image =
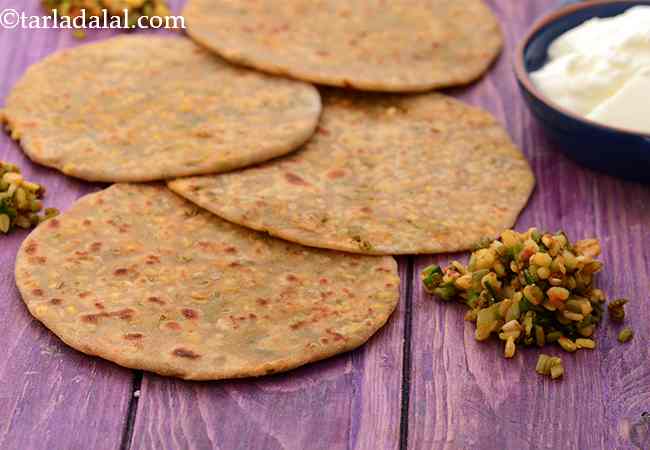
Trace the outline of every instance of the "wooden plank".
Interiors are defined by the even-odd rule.
[[[434,261],[444,264],[449,260],[467,255],[445,255],[416,258],[413,289],[412,369],[410,395],[408,447],[414,449],[448,448],[453,449],[596,449],[635,448],[628,437],[630,427],[639,420],[643,411],[650,411],[650,364],[648,338],[650,331],[650,311],[647,307],[650,263],[647,254],[650,242],[650,188],[622,181],[582,169],[559,153],[533,120],[518,93],[511,67],[514,46],[535,19],[552,8],[555,2],[543,0],[513,1],[491,0],[490,4],[501,18],[507,41],[505,51],[497,65],[485,79],[469,89],[453,91],[462,99],[490,110],[505,123],[514,139],[524,150],[536,173],[538,184],[530,203],[516,225],[520,230],[533,226],[552,230],[565,229],[574,238],[597,236],[601,239],[604,253],[605,270],[600,277],[600,286],[612,297],[629,297],[628,322],[638,333],[633,342],[624,346],[616,342],[618,328],[606,323],[598,332],[598,349],[571,354],[562,353],[554,349],[544,351],[562,355],[567,377],[559,383],[540,377],[533,371],[539,350],[523,350],[512,360],[503,359],[501,345],[494,342],[478,343],[473,338],[473,325],[463,322],[461,306],[442,305],[422,292],[417,275],[421,269]]]
[[[364,346],[354,351],[283,374],[257,379],[207,383],[190,383],[144,374],[134,430],[133,448],[236,449],[298,449],[398,449],[399,443],[404,307],[408,283],[403,281],[400,305],[387,324]],[[400,276],[406,281],[408,258],[400,258]]]
[[[24,305],[15,286],[13,271],[16,253],[27,232],[18,232],[0,238],[0,326],[4,342],[0,347],[0,449],[80,449],[84,448],[105,449],[119,448],[124,430],[131,394],[133,373],[110,363],[83,355],[67,347],[39,323],[32,319]],[[29,30],[0,28],[0,72],[0,95],[5,98],[10,89],[28,66],[60,48],[75,46],[81,43],[65,30]],[[28,179],[42,183],[49,189],[45,204],[65,210],[80,196],[100,188],[100,186],[81,182],[31,163],[4,133],[0,133],[0,159],[19,164]],[[0,0],[0,10],[12,8],[30,15],[41,15],[40,1]],[[110,36],[110,32],[97,32],[90,40]]]

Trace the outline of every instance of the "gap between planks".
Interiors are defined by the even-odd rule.
[[[140,391],[143,378],[143,371],[133,371],[133,377],[131,393],[124,428],[120,445],[120,450],[128,450],[132,447],[134,424],[138,409],[138,404],[140,395],[135,393]]]
[[[400,450],[408,450],[408,425],[410,397],[411,371],[411,342],[412,320],[412,303],[414,279],[414,256],[409,256],[407,260],[406,280],[408,283],[406,287],[404,311],[404,329],[403,350],[402,373],[402,385],[401,389],[402,393],[401,403],[400,430],[400,435],[399,446]]]

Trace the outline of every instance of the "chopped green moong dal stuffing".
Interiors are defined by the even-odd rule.
[[[28,181],[23,178],[18,167],[12,164],[0,161],[0,234],[7,234],[16,227],[28,229],[58,214],[58,210],[51,208],[46,208],[43,215],[37,214],[43,209],[42,198],[45,192],[43,186]]]
[[[421,275],[425,290],[444,301],[455,300],[469,307],[464,320],[476,323],[475,338],[482,342],[495,334],[504,344],[504,356],[511,359],[519,346],[540,346],[555,343],[568,352],[596,348],[596,342],[592,337],[596,327],[601,321],[606,297],[602,291],[594,287],[594,275],[602,270],[604,264],[596,259],[600,252],[600,245],[597,239],[586,239],[571,243],[564,232],[544,233],[532,228],[522,233],[511,230],[504,231],[498,239],[482,240],[471,255],[467,266],[455,260],[445,268],[435,265],[425,268]],[[623,306],[627,300],[615,300],[609,308],[613,320],[620,320],[624,317]],[[554,379],[563,374],[560,362],[553,374],[548,361],[538,363],[538,373],[541,364]]]

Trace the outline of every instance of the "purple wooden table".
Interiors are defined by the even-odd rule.
[[[607,324],[598,331],[598,350],[563,355],[567,379],[554,383],[533,373],[538,350],[520,351],[513,360],[503,360],[500,345],[475,343],[471,326],[463,322],[461,309],[431,301],[421,290],[416,274],[433,260],[444,264],[451,256],[401,258],[402,294],[400,306],[386,327],[362,349],[282,375],[233,382],[189,383],[130,370],[72,351],[30,317],[15,288],[12,269],[15,255],[26,232],[0,238],[0,332],[4,341],[0,348],[0,449],[98,449],[137,448],[168,449],[412,449],[636,449],[628,437],[631,429],[650,408],[650,310],[648,306],[650,282],[650,188],[586,171],[565,158],[545,139],[520,99],[510,67],[513,47],[533,20],[553,7],[555,0],[491,0],[490,4],[501,19],[507,42],[504,53],[488,76],[472,87],[450,93],[489,110],[502,121],[529,158],[538,179],[536,191],[517,225],[521,230],[534,225],[552,230],[565,229],[572,237],[601,237],[606,269],[599,282],[608,295],[631,297],[627,320],[638,332],[632,343],[622,346],[615,341],[618,329]],[[28,66],[60,48],[80,45],[67,31],[0,29],[0,94],[3,98]],[[45,184],[49,190],[47,204],[65,210],[79,196],[101,188],[31,164],[4,134],[0,138],[0,158],[21,165],[27,176]],[[37,0],[0,0],[0,9],[11,8],[40,15]],[[87,40],[104,39],[112,34],[104,30]],[[183,0],[171,2],[179,12]]]

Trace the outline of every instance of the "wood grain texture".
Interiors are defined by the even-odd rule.
[[[190,383],[144,374],[133,435],[133,449],[162,448],[245,450],[307,449],[320,450],[357,449],[395,449],[399,447],[404,306],[408,282],[401,282],[401,302],[387,324],[364,346],[354,351],[283,374],[265,378],[206,383]],[[401,257],[399,267],[402,280],[406,279],[408,260]]]
[[[621,345],[615,340],[620,327],[606,323],[598,332],[598,349],[568,354],[549,347],[544,352],[562,355],[567,377],[559,383],[540,377],[533,370],[540,350],[532,349],[520,351],[512,361],[502,358],[502,345],[496,342],[477,343],[473,335],[473,325],[463,321],[463,309],[458,305],[446,305],[433,300],[422,290],[417,276],[422,268],[434,261],[443,264],[454,258],[466,259],[466,255],[446,255],[417,258],[414,270],[412,352],[408,445],[412,449],[611,449],[636,448],[628,437],[630,427],[640,419],[642,412],[650,410],[650,364],[648,346],[650,330],[649,275],[650,263],[647,254],[650,244],[650,188],[628,183],[581,168],[566,158],[547,140],[528,112],[517,90],[510,59],[517,42],[535,19],[553,7],[554,2],[540,0],[516,1],[491,0],[490,4],[501,18],[507,41],[506,48],[497,65],[484,80],[470,88],[452,92],[462,99],[490,110],[506,125],[514,139],[524,150],[534,169],[538,183],[530,203],[517,224],[518,230],[533,226],[550,230],[565,229],[573,239],[596,236],[602,241],[605,270],[598,283],[610,297],[629,297],[628,322],[638,334],[631,344]]]
[[[0,331],[4,340],[0,350],[0,449],[80,449],[84,448],[111,449],[118,447],[126,424],[126,414],[129,403],[133,376],[131,372],[101,360],[87,357],[67,347],[39,323],[32,319],[23,303],[15,286],[13,271],[15,255],[27,232],[21,231],[0,238]],[[57,49],[79,44],[69,33],[53,30],[9,30],[0,28],[0,95],[4,98],[16,81],[28,66]],[[30,163],[5,133],[0,133],[0,159],[19,164],[27,178],[43,183],[48,189],[46,205],[65,209],[80,196],[100,188],[95,185],[79,182]],[[0,0],[0,9],[11,8],[31,14],[41,14],[36,2],[24,2],[20,0]]]

